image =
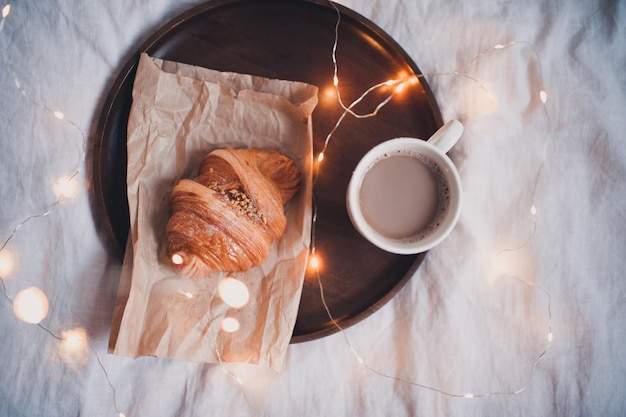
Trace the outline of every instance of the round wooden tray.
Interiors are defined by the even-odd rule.
[[[135,51],[116,79],[104,105],[98,124],[94,149],[94,187],[97,210],[121,261],[129,232],[128,202],[126,195],[126,132],[133,82],[139,54],[145,52],[152,56],[218,70],[252,74],[265,77],[306,82],[320,87],[319,103],[313,114],[314,151],[319,153],[327,136],[343,112],[333,93],[332,50],[337,13],[329,2],[312,0],[213,0],[177,17],[155,33]],[[438,107],[426,82],[409,85],[372,118],[358,119],[348,116],[333,135],[314,189],[317,212],[315,233],[316,251],[322,262],[320,267],[325,299],[334,318],[344,329],[367,317],[393,297],[418,268],[426,254],[405,256],[386,253],[363,239],[353,228],[345,209],[345,194],[351,174],[358,161],[369,149],[382,141],[401,136],[428,138],[442,123]],[[370,21],[347,8],[337,5],[341,15],[337,53],[341,93],[345,103],[351,103],[368,88],[382,81],[420,73],[414,62],[391,37]],[[323,305],[316,275],[312,274],[305,277],[298,315],[291,343],[314,339],[337,332]],[[371,95],[354,109],[359,112],[369,112],[389,94],[389,90]]]

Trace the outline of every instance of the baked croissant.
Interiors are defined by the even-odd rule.
[[[180,180],[174,187],[170,197],[171,213],[166,229],[168,244],[168,251],[172,264],[184,275],[193,277],[204,276],[214,271],[242,272],[262,263],[268,255],[272,243],[284,234],[286,223],[284,204],[290,200],[300,187],[300,174],[294,161],[281,153],[267,150],[226,148],[213,150],[201,161],[197,178]]]

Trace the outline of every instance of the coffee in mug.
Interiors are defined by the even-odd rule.
[[[387,251],[402,254],[418,253],[432,248],[449,234],[459,217],[461,205],[461,185],[457,170],[451,160],[445,154],[460,138],[463,128],[459,122],[451,121],[446,124],[427,141],[415,138],[399,138],[386,141],[371,149],[361,160],[354,171],[348,187],[346,199],[348,213],[355,228],[372,243]]]
[[[359,193],[359,202],[364,219],[380,234],[391,239],[408,239],[420,236],[429,232],[445,212],[449,203],[448,186],[437,165],[429,158],[423,155],[400,150],[390,154],[386,154],[374,162],[364,175]]]

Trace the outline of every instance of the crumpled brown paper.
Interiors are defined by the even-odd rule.
[[[248,75],[222,72],[154,58],[141,54],[133,89],[133,101],[128,124],[128,163],[127,178],[130,221],[130,234],[123,266],[116,310],[111,335],[111,349],[114,354],[133,357],[149,355],[166,358],[203,362],[241,362],[267,366],[278,371],[289,343],[297,315],[310,241],[311,209],[312,131],[311,114],[317,103],[317,87],[303,83],[269,79]],[[216,273],[197,281],[179,276],[169,264],[165,228],[169,214],[169,197],[174,184],[179,179],[193,177],[200,160],[213,149],[227,146],[277,150],[296,160],[304,182],[299,192],[286,206],[287,226],[285,235],[274,244],[267,260],[261,265],[239,274]],[[218,295],[218,282],[229,276],[242,281],[249,289],[250,301],[241,308],[228,307]],[[226,317],[237,319],[240,329],[231,333],[220,329]]]

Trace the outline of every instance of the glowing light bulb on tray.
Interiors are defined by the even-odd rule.
[[[312,255],[310,259],[309,265],[314,269],[318,269],[319,267],[319,259],[317,255]]]
[[[171,260],[174,265],[182,265],[184,261],[183,257],[180,254],[176,253],[173,256],[172,254]]]
[[[227,277],[220,282],[218,290],[220,296],[225,303],[231,307],[237,308],[245,306],[248,302],[250,297],[249,291],[246,285],[241,281],[231,277]]]
[[[317,277],[320,273],[323,266],[323,259],[315,251],[309,255],[307,266],[307,272],[308,272],[307,276],[312,278]]]
[[[227,317],[222,321],[222,325],[221,326],[222,330],[226,332],[231,333],[238,331],[240,327],[240,325],[239,321],[235,318],[231,317]]]

